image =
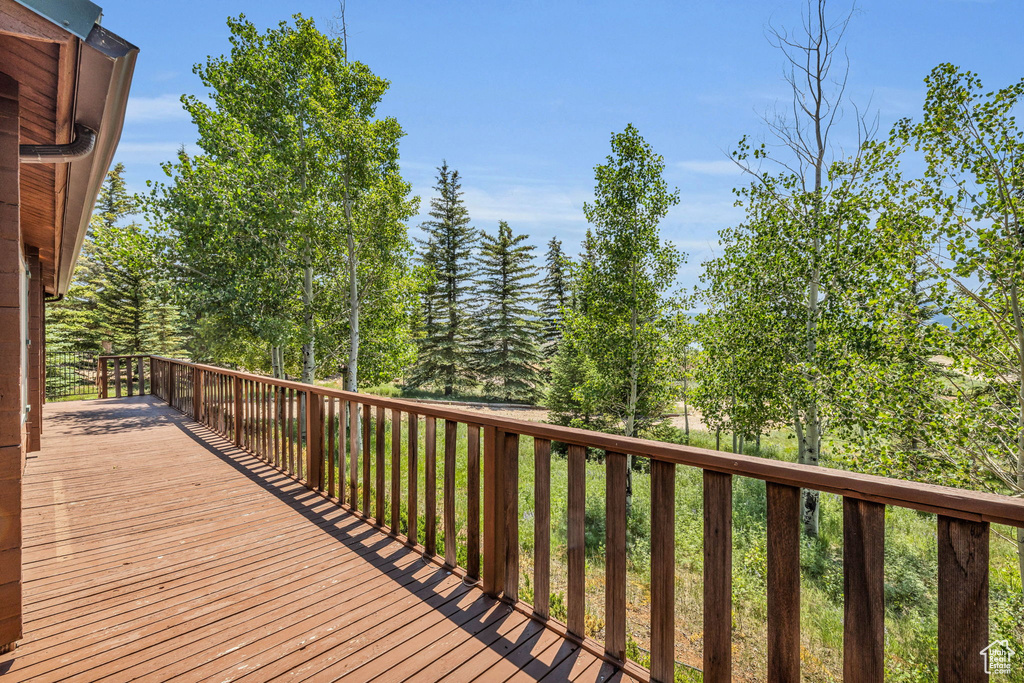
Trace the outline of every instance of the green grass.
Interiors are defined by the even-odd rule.
[[[890,506],[886,511],[885,570],[887,681],[933,681],[937,676],[937,561],[935,516]],[[805,681],[838,681],[842,679],[843,617],[842,498],[822,493],[820,533],[818,539],[804,539],[801,548],[801,657]],[[736,680],[760,681],[766,679],[766,503],[764,482],[735,476],[733,523],[733,612],[734,674]],[[700,680],[703,612],[703,495],[700,469],[677,467],[676,500],[676,637],[677,681]],[[634,472],[634,498],[627,525],[627,626],[631,657],[643,665],[650,640],[650,475],[641,468]],[[605,469],[600,457],[588,457],[586,468],[586,633],[600,641],[604,636],[604,532]],[[1024,609],[1014,547],[992,535],[990,587],[992,639],[1007,638],[1016,652],[1024,649]],[[566,580],[567,461],[554,450],[551,463],[551,606],[553,617],[565,619]],[[534,534],[533,440],[521,436],[519,459],[519,528],[521,555],[521,598],[532,601]],[[458,565],[467,565],[467,427],[459,424],[456,441],[456,525]],[[443,504],[444,422],[438,420],[436,453],[437,553],[444,553]],[[425,424],[421,418],[417,451],[418,540],[423,543],[425,527]],[[761,456],[795,461],[795,440],[782,431],[762,438]],[[401,533],[408,533],[408,424],[402,424]],[[385,512],[390,518],[391,424],[387,421],[384,436]],[[370,515],[375,511],[376,433],[371,429]],[[714,447],[714,434],[692,432],[690,444]],[[754,444],[748,444],[747,453],[755,454]],[[1007,536],[1009,529],[995,527]],[[360,457],[360,504],[362,464]]]

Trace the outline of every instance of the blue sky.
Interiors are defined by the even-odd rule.
[[[529,234],[539,250],[554,235],[574,254],[586,227],[581,205],[593,195],[593,167],[608,154],[610,135],[632,122],[666,160],[668,182],[680,189],[681,201],[662,224],[663,234],[690,255],[679,282],[688,288],[697,282],[701,263],[715,253],[718,230],[741,218],[730,189],[745,182],[725,156],[742,136],[764,137],[763,112],[788,100],[781,55],[764,37],[767,23],[798,27],[803,0],[672,2],[537,1],[347,0],[350,54],[392,82],[379,114],[396,116],[407,134],[401,144],[402,171],[427,208],[436,167],[444,158],[463,175],[466,201],[475,226],[492,232],[500,219]],[[850,63],[848,100],[878,113],[883,133],[898,117],[918,117],[924,97],[923,79],[934,65],[948,61],[979,73],[987,87],[1001,87],[1024,76],[1024,4],[1017,0],[862,0],[845,40]],[[163,180],[160,162],[173,158],[176,148],[195,143],[195,130],[177,100],[182,93],[201,93],[192,65],[228,51],[226,17],[242,13],[263,29],[300,12],[327,29],[338,3],[320,0],[268,2],[214,1],[149,2],[105,0],[103,25],[141,47],[117,161],[125,163],[131,189],[144,190],[146,179]],[[850,5],[835,1],[836,14]],[[852,107],[845,121],[852,126]]]

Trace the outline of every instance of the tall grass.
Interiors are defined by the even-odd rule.
[[[934,681],[937,676],[937,560],[935,515],[890,506],[886,511],[885,534],[886,667],[888,681]],[[842,681],[843,616],[842,499],[838,495],[822,494],[819,538],[803,540],[801,550],[801,658],[805,681]],[[734,476],[733,541],[733,651],[735,680],[760,681],[766,679],[766,484],[757,480]],[[676,479],[676,643],[677,681],[701,680],[703,610],[703,495],[701,470],[679,466]],[[646,666],[650,639],[650,476],[641,459],[634,475],[633,501],[627,524],[627,624],[629,657]],[[602,640],[604,635],[605,469],[601,453],[590,452],[586,462],[585,529],[587,635]],[[1024,609],[1014,547],[993,534],[990,582],[992,640],[1006,638],[1016,652],[1024,651]],[[555,448],[551,458],[551,614],[564,621],[567,580],[567,460]],[[519,525],[521,568],[521,599],[533,600],[534,514],[533,439],[521,436],[519,460]],[[456,528],[459,565],[467,565],[467,456],[465,424],[459,426],[456,451]],[[442,420],[437,423],[437,547],[443,553],[444,531],[442,527],[444,430]],[[781,433],[763,439],[760,456],[794,461],[795,442]],[[418,539],[424,538],[425,492],[424,425],[420,422],[418,452]],[[403,419],[402,440],[401,532],[407,533],[407,424]],[[390,511],[391,422],[385,427],[385,506]],[[690,444],[714,447],[714,435],[694,431]],[[371,429],[371,488],[375,479],[375,435]],[[1010,530],[996,527],[995,531],[1010,537]]]

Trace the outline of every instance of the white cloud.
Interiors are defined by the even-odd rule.
[[[170,142],[122,142],[117,146],[116,157],[119,161],[137,163],[158,163],[175,160],[182,143]],[[186,153],[193,155],[200,152],[199,148],[193,144],[185,144]]]
[[[125,117],[126,123],[133,123],[174,120],[190,120],[190,116],[182,107],[179,94],[165,94],[152,97],[138,96],[129,96]]]
[[[676,162],[672,165],[677,168],[697,174],[721,176],[742,174],[742,170],[731,160],[727,159],[720,159],[718,160],[689,160]]]
[[[547,223],[584,222],[583,203],[591,198],[590,191],[575,189],[543,187],[533,187],[522,185],[515,185],[494,191],[473,187],[466,187],[464,191],[464,199],[472,220],[493,221],[505,220],[512,224],[519,223]]]

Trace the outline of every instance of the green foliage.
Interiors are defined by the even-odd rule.
[[[311,381],[317,369],[316,348],[321,350],[329,372],[345,369],[355,382],[360,358],[360,333],[373,340],[365,349],[370,383],[393,378],[410,359],[411,249],[404,222],[416,212],[416,201],[398,171],[398,141],[404,133],[393,117],[376,118],[376,109],[389,84],[360,62],[349,61],[341,39],[322,35],[312,21],[297,14],[291,24],[284,22],[262,34],[242,16],[228,21],[232,46],[230,55],[210,59],[194,68],[212,99],[182,98],[200,133],[201,155],[191,158],[184,154],[165,170],[174,180],[170,187],[158,188],[155,208],[174,238],[179,289],[194,321],[211,316],[257,346],[256,353],[245,345],[223,361],[257,361],[256,367],[267,367],[268,349],[299,348],[302,379]],[[204,339],[205,349],[229,353],[232,345]]]
[[[457,170],[450,170],[445,161],[439,169],[435,189],[437,196],[431,200],[430,218],[422,226],[427,235],[426,240],[418,240],[422,248],[420,255],[421,267],[425,281],[420,312],[420,329],[417,337],[418,355],[416,365],[409,371],[408,382],[413,387],[432,386],[442,388],[446,396],[473,383],[473,339],[471,302],[475,271],[472,255],[479,239],[477,231],[469,225],[470,219],[462,198],[461,179]]]
[[[545,359],[550,360],[558,351],[565,308],[570,304],[569,273],[571,262],[562,251],[562,242],[553,237],[548,244],[548,250],[545,257],[544,276],[540,285],[540,312],[543,325],[541,339],[541,346]]]
[[[124,166],[117,163],[110,171],[101,189],[79,261],[65,300],[49,306],[47,324],[47,344],[50,349],[104,353],[154,353],[162,355],[176,355],[181,352],[183,323],[178,309],[173,305],[171,288],[163,267],[166,244],[159,234],[137,222],[127,220],[139,209],[140,199],[129,194],[123,180]]]
[[[670,207],[678,202],[678,191],[670,191],[663,178],[664,163],[631,124],[624,132],[611,136],[612,153],[605,163],[595,167],[597,183],[594,202],[584,205],[585,214],[594,227],[576,277],[577,305],[564,317],[563,346],[568,347],[566,357],[556,358],[552,381],[567,401],[590,407],[611,421],[620,432],[631,437],[652,428],[677,398],[669,330],[679,302],[668,293],[683,257],[669,244],[661,241],[657,226]],[[566,393],[565,378],[556,378],[557,366],[573,362],[568,354],[572,349],[586,354],[586,363],[580,363],[584,384]]]
[[[514,235],[506,222],[501,221],[496,237],[483,232],[477,264],[477,289],[479,309],[476,318],[474,348],[476,370],[486,392],[508,401],[533,402],[539,392],[538,384],[540,355],[537,342],[540,326],[533,306],[536,302],[534,280],[538,272],[532,262],[533,247],[524,243],[528,236],[524,234]]]

